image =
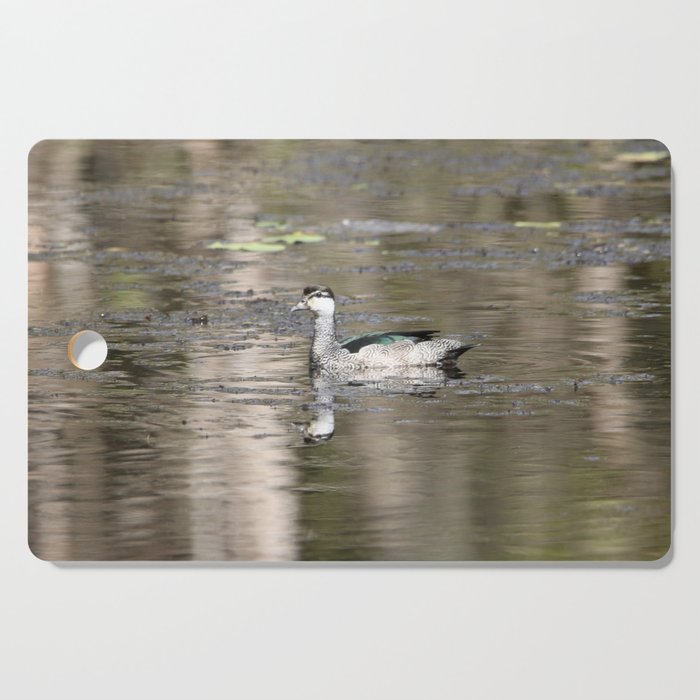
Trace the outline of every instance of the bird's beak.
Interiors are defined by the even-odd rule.
[[[308,306],[305,300],[301,300],[301,301],[291,308],[291,312],[303,310],[308,310]]]

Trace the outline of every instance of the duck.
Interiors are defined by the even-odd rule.
[[[290,311],[310,311],[314,317],[314,330],[310,353],[310,365],[312,370],[319,369],[330,373],[383,368],[396,369],[415,367],[454,367],[460,355],[477,346],[454,339],[435,337],[440,331],[433,330],[387,331],[370,333],[348,337],[341,341],[337,339],[335,314],[336,306],[335,295],[329,287],[321,285],[310,285],[303,289],[301,300]]]

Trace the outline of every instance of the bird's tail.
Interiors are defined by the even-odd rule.
[[[447,352],[443,360],[443,364],[452,364],[456,362],[460,356],[466,352],[471,349],[479,346],[481,344],[465,344],[467,345],[462,345]]]

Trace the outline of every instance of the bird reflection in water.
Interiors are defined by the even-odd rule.
[[[311,375],[314,398],[312,403],[304,405],[302,410],[310,412],[309,420],[293,422],[293,426],[301,433],[305,444],[310,446],[322,444],[329,441],[335,433],[335,395],[339,390],[346,394],[348,387],[359,388],[353,392],[355,398],[360,400],[364,390],[387,395],[396,394],[407,394],[422,397],[433,397],[438,389],[447,385],[450,381],[464,377],[464,373],[456,367],[442,368],[433,366],[396,369],[397,368],[378,368],[362,370],[353,370],[344,376],[335,371],[331,374],[321,370],[313,371]]]

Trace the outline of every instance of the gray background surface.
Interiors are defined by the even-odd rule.
[[[137,3],[125,0],[117,13],[87,2],[3,2],[0,29],[2,112],[2,262],[3,436],[6,449],[0,474],[0,695],[9,698],[403,698],[695,698],[699,696],[699,481],[694,452],[697,336],[697,243],[695,213],[700,177],[697,11],[689,2],[639,2],[533,3],[361,2],[335,7],[325,2],[269,3],[170,2]],[[532,137],[659,138],[670,148],[674,161],[676,206],[675,289],[676,521],[674,553],[665,567],[379,567],[105,566],[59,567],[34,559],[26,545],[26,158],[32,143],[47,137],[243,138],[244,137]]]

